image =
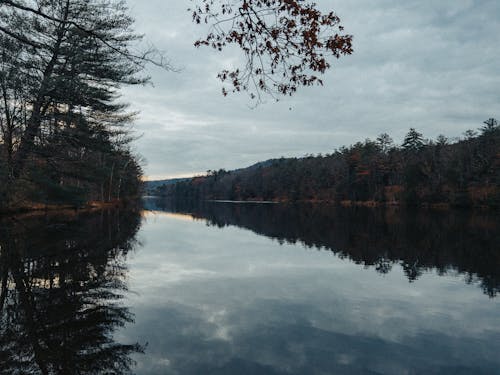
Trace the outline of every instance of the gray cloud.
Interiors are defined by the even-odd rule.
[[[340,15],[347,32],[354,34],[354,54],[334,62],[333,69],[324,76],[325,87],[306,88],[292,98],[285,98],[279,103],[269,102],[254,109],[249,108],[250,100],[245,94],[222,97],[220,84],[215,78],[218,71],[240,59],[238,51],[230,50],[222,54],[193,47],[193,41],[203,34],[203,28],[192,25],[188,11],[190,1],[130,0],[131,13],[137,18],[137,30],[146,34],[146,40],[165,52],[182,71],[178,73],[166,72],[153,68],[149,70],[154,86],[128,88],[124,89],[124,100],[131,103],[131,108],[141,112],[136,124],[137,132],[144,136],[136,142],[136,150],[147,158],[146,174],[153,177],[192,174],[210,169],[242,167],[267,158],[283,156],[301,156],[307,153],[327,153],[340,146],[388,131],[399,142],[409,127],[415,127],[431,139],[441,133],[451,137],[460,135],[463,131],[480,126],[484,119],[498,115],[500,76],[498,65],[500,58],[497,39],[500,31],[500,2],[493,0],[406,1],[386,0],[374,2],[366,0],[318,1],[323,9],[333,8]]]

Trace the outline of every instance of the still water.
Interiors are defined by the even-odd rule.
[[[326,205],[293,205],[210,203],[190,205],[146,199],[145,209],[79,213],[71,212],[32,217],[12,217],[0,219],[0,374],[115,374],[353,374],[500,374],[500,223],[497,213],[412,211],[390,209],[334,208]]]

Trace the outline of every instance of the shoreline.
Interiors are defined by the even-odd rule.
[[[439,210],[443,211],[450,210],[480,210],[497,211],[498,207],[483,205],[459,206],[454,206],[448,203],[423,203],[416,205],[408,205],[397,202],[355,201],[345,200],[339,201],[313,199],[305,200],[258,200],[229,200],[207,199],[199,201],[214,203],[239,204],[323,204],[339,207],[355,207],[378,208],[409,208]],[[122,208],[127,206],[135,199],[128,199],[124,200],[107,202],[101,202],[93,201],[81,206],[49,204],[28,204],[16,207],[0,209],[0,217],[11,216],[24,216],[41,215],[49,213],[68,213],[89,212],[110,209]],[[172,200],[172,198],[159,196],[144,196],[139,199],[163,199]]]
[[[380,208],[384,207],[403,208],[415,208],[422,209],[445,210],[457,209],[470,210],[490,210],[494,211],[499,209],[498,207],[485,205],[465,205],[459,206],[444,202],[440,202],[434,203],[424,202],[414,205],[410,205],[396,201],[387,202],[369,201],[358,201],[344,200],[340,201],[316,199],[298,200],[277,199],[273,200],[254,199],[244,200],[204,199],[199,201],[214,203],[248,204],[326,204],[339,207],[357,207]],[[177,200],[174,198],[159,196],[147,196],[147,198],[157,198],[171,200]]]
[[[119,208],[127,206],[134,199],[128,199],[124,200],[107,202],[99,202],[95,201],[89,202],[81,206],[68,205],[64,204],[34,204],[36,203],[22,205],[15,207],[4,208],[0,209],[0,217],[11,216],[25,216],[40,215],[48,213],[66,213],[89,212],[102,210]]]

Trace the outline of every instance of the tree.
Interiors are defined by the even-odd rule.
[[[422,149],[424,145],[423,137],[421,133],[417,132],[414,128],[410,128],[409,132],[406,135],[403,142],[402,147],[404,150],[412,152],[418,151]]]
[[[131,46],[142,38],[132,31],[133,20],[122,2],[102,0],[52,0],[48,1],[36,0],[23,3],[0,1],[2,17],[0,30],[16,30],[16,34],[5,32],[0,37],[2,52],[0,59],[0,102],[0,124],[11,185],[18,181],[29,181],[46,188],[34,189],[44,193],[37,198],[45,200],[67,194],[75,196],[77,189],[88,198],[98,196],[91,191],[100,190],[100,200],[115,198],[123,192],[123,168],[138,180],[138,165],[127,146],[131,139],[127,134],[126,126],[134,117],[125,111],[126,106],[117,102],[120,86],[145,83],[149,78],[139,76],[148,59],[148,55],[135,56],[131,51]]]
[[[493,118],[491,118],[483,122],[486,126],[481,127],[480,132],[481,130],[481,134],[486,135],[490,135],[500,130],[500,127],[497,120]]]
[[[139,37],[129,31],[133,21],[126,13],[126,9],[119,3],[108,3],[101,0],[84,1],[74,0],[64,2],[52,1],[39,4],[51,18],[41,20],[37,17],[26,20],[39,26],[31,31],[28,25],[24,26],[23,30],[30,30],[30,40],[42,41],[49,36],[50,42],[36,51],[42,57],[34,61],[35,67],[39,74],[31,99],[33,108],[20,141],[19,147],[14,160],[14,175],[19,176],[41,126],[52,119],[59,126],[71,126],[72,120],[83,116],[90,120],[101,115],[116,116],[123,107],[114,103],[119,85],[143,83],[144,79],[137,77],[143,66],[142,61],[124,57],[122,51],[127,51],[131,43],[135,42]],[[82,33],[80,28],[76,24],[85,24],[93,33]]]
[[[393,147],[394,143],[392,138],[386,133],[383,133],[379,135],[376,140],[381,149],[384,153],[386,153]]]
[[[218,78],[232,86],[232,92],[249,91],[251,97],[261,101],[261,93],[267,93],[276,98],[280,95],[292,95],[300,87],[323,83],[317,74],[323,74],[330,66],[327,56],[337,57],[352,54],[352,35],[344,34],[339,18],[334,12],[322,13],[314,3],[298,0],[244,0],[234,1],[200,0],[192,10],[193,22],[211,24],[210,31],[206,37],[197,41],[195,46],[209,46],[220,51],[230,45],[237,45],[245,55],[244,66],[219,72]],[[223,95],[228,92],[224,86]]]
[[[436,141],[439,146],[446,146],[444,145],[448,144],[448,138],[442,134],[441,134],[437,137]]]
[[[475,130],[469,129],[463,133],[463,134],[466,140],[469,140],[477,136],[477,132]]]

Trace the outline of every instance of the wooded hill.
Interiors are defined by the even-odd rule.
[[[375,140],[368,139],[350,146],[341,148],[328,155],[308,156],[300,158],[281,158],[250,168],[233,171],[211,171],[206,175],[171,185],[158,187],[157,194],[176,199],[294,201],[326,201],[340,203],[425,205],[430,204],[441,204],[453,206],[481,206],[500,207],[500,127],[496,119],[488,119],[478,131],[468,130],[461,139],[451,142],[443,135],[434,140],[425,140],[417,130],[411,128],[400,147],[395,145],[389,135],[383,133]]]

